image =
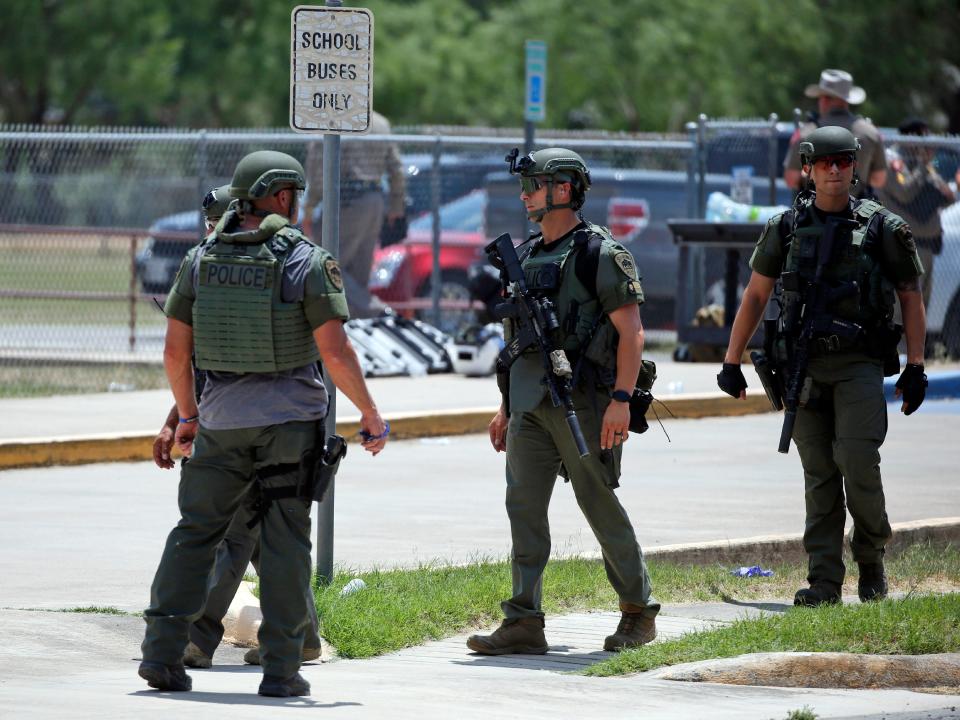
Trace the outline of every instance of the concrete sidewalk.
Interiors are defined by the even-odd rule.
[[[293,717],[303,708],[326,709],[325,717],[362,718],[410,718],[415,720],[525,717],[538,718],[664,718],[675,720],[785,718],[789,712],[808,706],[821,718],[858,716],[896,718],[903,712],[920,713],[909,717],[955,718],[960,696],[929,695],[905,690],[844,690],[737,686],[664,680],[655,673],[597,679],[573,673],[612,655],[602,650],[603,637],[617,625],[617,613],[585,613],[547,618],[546,634],[551,647],[547,655],[487,657],[468,652],[461,635],[368,660],[342,660],[304,665],[300,672],[313,684],[311,697],[272,700],[255,695],[261,669],[241,664],[243,649],[225,646],[218,650],[212,670],[190,671],[195,690],[187,693],[164,693],[150,690],[136,674],[143,621],[135,617],[0,610],[6,640],[0,654],[0,705],[4,716],[35,718],[171,717],[262,718],[269,707],[271,717],[286,713]],[[745,604],[704,603],[666,608],[658,619],[659,642],[692,631],[721,627],[735,618],[780,611],[790,606],[777,601]]]
[[[169,390],[146,391],[0,400],[0,469],[49,465],[149,459],[153,440],[173,402]],[[394,439],[430,437],[484,432],[500,400],[494,378],[468,378],[454,373],[413,378],[374,378],[367,382],[382,414],[391,422]],[[771,411],[752,366],[743,366],[750,388],[746,401],[736,402],[716,389],[717,364],[676,363],[664,354],[650,353],[659,366],[655,394],[676,418],[733,416]],[[929,368],[928,398],[960,397],[960,364],[938,364]],[[357,435],[359,412],[341,393],[337,398],[338,431],[349,438]],[[887,396],[892,402],[894,377],[886,381]],[[667,411],[654,407],[663,416]]]

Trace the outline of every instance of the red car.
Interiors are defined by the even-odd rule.
[[[431,305],[431,281],[433,268],[432,213],[424,213],[410,223],[407,236],[401,243],[380,249],[375,254],[368,288],[373,294],[403,314],[428,316]],[[440,260],[441,276],[440,297],[444,307],[462,320],[469,320],[469,312],[465,318],[462,313],[469,310],[471,303],[467,271],[475,262],[484,258],[483,248],[488,241],[483,227],[486,199],[486,191],[478,189],[440,207]]]

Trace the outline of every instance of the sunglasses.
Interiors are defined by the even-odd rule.
[[[847,169],[853,165],[855,161],[855,157],[851,154],[839,154],[821,157],[814,160],[814,164],[818,166],[822,169],[829,170],[835,163],[840,171]]]
[[[520,184],[522,192],[529,195],[536,192],[545,186],[546,182],[536,177],[526,177],[520,176]]]

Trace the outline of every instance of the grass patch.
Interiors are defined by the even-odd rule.
[[[731,657],[748,653],[793,651],[808,652],[843,652],[909,655],[960,651],[960,594],[953,593],[847,606],[827,606],[816,609],[794,608],[781,615],[738,621],[726,628],[695,633],[673,640],[623,652],[584,671],[589,676],[610,676],[644,671],[659,667],[709,659]]]
[[[106,606],[79,606],[72,608],[3,608],[1,609],[20,610],[34,612],[67,613],[94,614],[120,616],[133,616],[140,617],[143,613],[137,612],[124,611],[114,607]]]
[[[98,614],[104,615],[127,616],[135,616],[139,617],[143,613],[137,612],[124,611],[114,607],[104,606],[82,606],[84,607],[65,608],[56,612],[71,613]]]
[[[139,390],[162,389],[169,387],[162,365],[105,363],[73,364],[32,364],[0,365],[0,398],[34,397],[56,395],[105,392],[117,387],[127,390]]]
[[[499,603],[510,595],[510,567],[508,562],[483,561],[464,567],[421,566],[413,569],[353,573],[340,570],[330,586],[318,588],[315,595],[324,637],[346,658],[369,657],[497,623],[502,616]],[[777,598],[791,598],[796,589],[805,583],[806,565],[775,566],[773,578],[734,578],[724,566],[700,567],[653,562],[649,565],[655,596],[669,609],[669,603]],[[550,561],[544,575],[543,607],[547,615],[589,610],[617,610],[617,600],[599,560],[574,558]],[[960,548],[944,549],[921,545],[886,563],[892,590],[905,592],[938,591],[960,587]],[[368,586],[363,590],[341,598],[339,592],[352,577],[361,577]],[[856,575],[848,589],[855,587]]]

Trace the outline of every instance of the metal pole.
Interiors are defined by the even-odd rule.
[[[697,152],[698,172],[697,217],[701,219],[705,218],[706,204],[706,198],[705,177],[707,169],[706,130],[707,116],[702,113],[698,116],[697,127],[697,137],[696,141]]]
[[[207,151],[207,129],[202,129],[199,134],[197,153],[197,197],[201,199],[204,198],[206,193],[209,189],[207,186],[208,162]],[[206,237],[206,228],[204,220],[203,213],[199,213],[198,226],[200,237]]]
[[[323,141],[322,174],[323,178],[323,207],[321,227],[321,246],[336,258],[339,254],[340,212],[340,134],[324,134]],[[316,568],[317,582],[322,585],[330,584],[333,577],[335,476],[325,493],[323,501],[318,504],[317,539],[317,563]],[[328,412],[325,424],[326,436],[332,435],[336,429],[336,387],[324,368],[324,384],[328,392]],[[326,0],[327,7],[341,7],[341,0]]]
[[[137,292],[136,259],[137,238],[134,234],[130,240],[130,257],[129,304],[129,352],[134,353],[136,344],[136,314]]]
[[[778,133],[777,129],[778,115],[772,112],[769,117],[770,127],[770,132],[768,150],[768,168],[769,190],[769,204],[772,206],[777,205],[776,181],[778,174],[779,159],[778,154]]]
[[[532,121],[525,121],[524,128],[524,156],[533,151],[535,140],[535,123]],[[534,230],[531,222],[527,216],[525,209],[523,211],[523,220],[524,236],[522,239],[526,239]]]
[[[432,168],[430,188],[431,194],[432,265],[431,282],[431,312],[434,325],[439,328],[441,324],[440,295],[442,276],[440,261],[441,245],[441,227],[440,210],[442,184],[441,169],[442,141],[439,134],[434,143],[432,151]]]

